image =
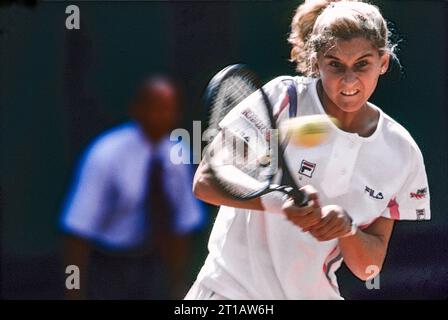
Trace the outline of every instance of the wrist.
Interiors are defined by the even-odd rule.
[[[340,237],[340,238],[344,238],[353,236],[357,234],[358,230],[358,228],[356,224],[352,221],[351,222],[350,229],[347,233]]]

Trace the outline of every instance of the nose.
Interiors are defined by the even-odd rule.
[[[342,82],[343,80],[344,84],[348,84],[349,85],[355,83],[357,81],[357,77],[355,73],[354,72],[350,70],[346,70],[343,76]]]

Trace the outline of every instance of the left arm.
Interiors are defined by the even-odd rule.
[[[358,229],[355,235],[343,238],[339,238],[339,246],[346,265],[357,277],[364,281],[373,275],[366,272],[368,267],[371,265],[378,267],[378,272],[381,271],[387,251],[389,241],[393,230],[394,220],[381,217],[364,230]]]
[[[362,280],[366,280],[373,275],[366,272],[368,267],[372,265],[377,267],[380,272],[387,252],[388,245],[394,225],[394,220],[389,219],[382,217],[379,218],[367,228],[363,230],[358,229],[354,235],[343,237],[351,230],[351,219],[345,210],[339,206],[333,205],[321,207],[322,217],[320,222],[312,227],[302,231],[309,231],[318,241],[326,241],[337,238],[339,242],[339,246],[346,265],[356,276]]]

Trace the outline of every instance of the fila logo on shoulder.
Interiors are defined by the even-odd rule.
[[[384,199],[383,193],[379,192],[376,194],[375,195],[375,190],[374,190],[366,186],[365,189],[365,193],[366,191],[369,195],[371,197],[379,200]]]
[[[423,189],[418,189],[417,192],[411,192],[410,194],[410,198],[421,199],[426,198],[427,190],[427,188],[421,188]]]
[[[417,216],[417,220],[424,220],[426,216],[425,211],[425,209],[417,209],[416,212]]]
[[[316,165],[316,164],[310,162],[305,160],[302,160],[301,165],[299,170],[299,174],[301,174],[311,178],[315,169]]]

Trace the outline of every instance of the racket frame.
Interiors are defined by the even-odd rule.
[[[218,91],[221,83],[238,73],[247,74],[252,81],[255,88],[254,92],[259,91],[266,109],[271,130],[276,131],[276,136],[278,140],[276,153],[278,164],[278,168],[281,168],[282,174],[282,185],[275,185],[271,183],[277,173],[272,174],[268,180],[269,184],[265,188],[249,194],[246,196],[238,196],[234,194],[221,182],[211,164],[209,165],[211,173],[216,179],[217,185],[231,198],[235,200],[250,200],[271,192],[278,191],[286,194],[292,197],[297,206],[305,206],[308,202],[308,197],[306,193],[300,190],[293,178],[284,157],[285,151],[278,134],[278,128],[275,117],[273,112],[273,108],[268,96],[264,90],[258,77],[245,64],[234,64],[226,67],[217,73],[208,84],[204,97],[207,108],[211,105],[210,101]],[[208,158],[210,149],[204,153]],[[212,127],[220,128],[216,122]],[[218,134],[223,134],[221,129]],[[211,115],[210,120],[213,120]],[[209,144],[207,148],[211,145]]]

